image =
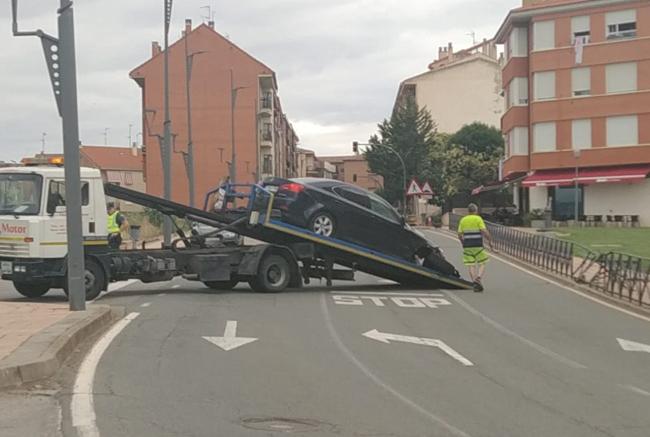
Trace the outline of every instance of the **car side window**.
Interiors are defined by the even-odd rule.
[[[367,195],[362,191],[346,187],[337,187],[333,189],[334,192],[342,197],[363,207],[371,210],[371,204],[369,199]]]
[[[369,195],[371,207],[372,211],[373,211],[388,220],[399,223],[400,221],[399,215],[395,212],[393,208],[382,198],[374,194],[370,193]]]

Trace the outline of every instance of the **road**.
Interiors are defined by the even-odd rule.
[[[131,284],[102,298],[100,302],[127,307],[128,313],[140,313],[115,337],[96,368],[93,395],[96,426],[102,436],[277,436],[287,434],[317,436],[604,436],[647,437],[650,433],[650,352],[623,350],[617,338],[650,345],[650,322],[595,302],[494,259],[485,280],[486,293],[404,290],[364,274],[356,284],[337,284],[331,291],[317,284],[303,290],[273,295],[255,294],[242,285],[230,292],[212,292],[198,284],[177,280],[164,284]],[[77,436],[70,414],[71,386],[62,390],[63,436]],[[456,241],[430,233],[452,261],[460,258]],[[232,341],[232,336],[249,338],[239,346]]]

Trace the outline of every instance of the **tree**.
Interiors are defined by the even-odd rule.
[[[465,126],[453,135],[440,134],[430,152],[431,172],[431,178],[434,182],[438,203],[448,210],[453,207],[454,199],[465,202],[474,188],[497,180],[499,161],[503,155],[503,138],[498,130],[481,123],[474,123]]]
[[[429,158],[430,152],[436,141],[436,126],[429,112],[424,108],[419,108],[414,98],[410,97],[402,104],[397,107],[389,120],[386,119],[378,125],[379,136],[373,135],[369,141],[370,146],[364,154],[367,160],[371,171],[384,177],[384,188],[380,194],[393,204],[400,202],[407,187],[403,186],[403,169],[398,157],[388,148],[391,148],[401,156],[405,163],[407,183],[413,177],[420,178],[426,176],[429,172],[430,162]]]

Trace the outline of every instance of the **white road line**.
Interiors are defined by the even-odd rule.
[[[551,284],[578,295],[601,305],[618,311],[647,322],[650,322],[650,317],[645,316],[618,306],[604,301],[579,290],[570,287],[547,277],[543,276],[523,267],[509,261],[493,253],[489,254],[499,261],[516,269]],[[458,242],[457,238],[455,238],[438,231],[430,231],[448,239]]]
[[[175,289],[180,288],[180,285],[176,284],[178,285],[174,285],[170,288]]]
[[[522,336],[518,334],[485,315],[457,296],[453,295],[452,293],[448,293],[447,296],[471,313],[478,317],[498,331],[514,338],[543,354],[576,369],[586,369],[587,366],[572,360],[557,353]]]
[[[625,389],[644,396],[650,397],[650,392],[644,390],[632,385],[618,385],[621,387]]]
[[[427,417],[435,424],[444,428],[451,434],[458,437],[471,437],[470,435],[452,425],[440,417],[431,412],[405,396],[392,387],[377,376],[361,362],[355,356],[344,344],[340,338],[332,322],[328,309],[325,294],[321,295],[321,309],[329,332],[336,345],[347,358],[364,374],[377,385],[398,399],[406,405]]]
[[[108,286],[108,290],[103,293],[95,299],[89,302],[94,302],[99,300],[105,297],[114,291],[116,291],[126,287],[138,281],[139,280],[133,279],[129,279],[129,280],[111,283]]]
[[[160,293],[156,295],[159,297],[161,297],[166,295],[166,293]]]
[[[421,293],[399,292],[365,292],[343,291],[331,291],[330,294],[339,295],[356,295],[361,296],[365,295],[378,296],[390,296],[413,297],[445,297],[445,295],[440,293]]]
[[[149,307],[151,304],[151,302],[147,302],[140,305],[140,306],[144,308]]]
[[[78,371],[73,390],[70,408],[73,427],[77,430],[79,437],[99,437],[100,434],[96,424],[96,415],[94,409],[93,390],[95,373],[102,356],[116,336],[133,320],[140,315],[136,312],[132,312],[118,322],[107,332],[102,337],[93,347],[84,359]]]

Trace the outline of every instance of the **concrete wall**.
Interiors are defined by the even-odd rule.
[[[585,215],[640,215],[641,226],[650,226],[650,189],[650,179],[640,184],[598,184],[590,185],[585,187]]]
[[[454,133],[464,125],[479,121],[495,127],[500,127],[500,118],[504,109],[503,98],[498,94],[502,91],[500,66],[495,62],[479,58],[466,62],[462,62],[443,69],[432,71],[406,82],[406,84],[415,83],[417,104],[421,107],[427,107],[436,123],[440,132]]]

